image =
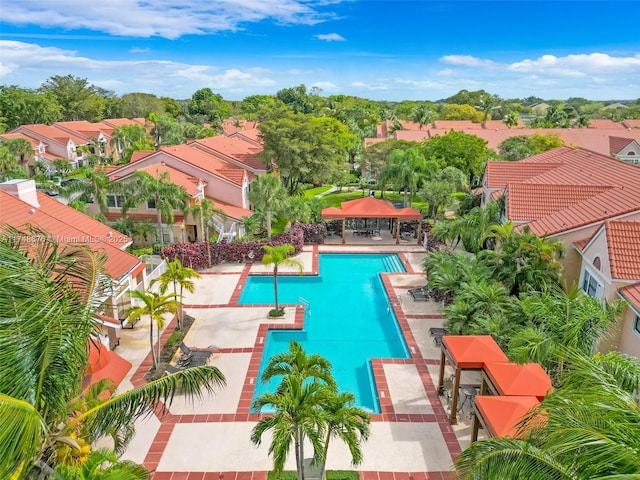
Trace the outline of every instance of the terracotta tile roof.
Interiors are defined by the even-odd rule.
[[[262,143],[260,136],[261,134],[260,130],[256,128],[245,130],[239,132],[234,133],[228,136],[230,137],[237,137],[244,140],[252,143],[252,145],[260,147]]]
[[[609,136],[610,152],[612,154],[617,154],[635,140],[633,139],[625,138],[621,137],[617,137],[611,136],[610,138]]]
[[[517,221],[530,221],[544,217],[599,194],[611,188],[607,186],[577,186],[519,183],[509,183],[507,187],[507,215],[509,219]]]
[[[588,237],[584,238],[575,242],[574,241],[574,246],[580,251],[582,251],[587,244],[588,244],[592,237]]]
[[[617,220],[605,222],[605,230],[607,241],[609,255],[611,274],[613,279],[633,280],[640,281],[640,221],[626,221]]]
[[[252,211],[241,207],[234,206],[213,198],[207,197],[214,202],[214,208],[217,208],[221,210],[231,219],[238,220],[242,218],[251,216],[253,213]]]
[[[423,130],[399,130],[394,133],[394,138],[400,140],[413,141],[420,142],[428,138],[432,138],[434,130],[430,129],[423,128]],[[442,131],[443,135],[449,132],[449,130]],[[379,139],[383,141],[387,139]]]
[[[173,156],[224,179],[241,186],[245,171],[236,165],[215,155],[198,148],[195,148],[190,145],[173,146],[161,147],[160,151]]]
[[[146,151],[148,150],[137,150],[132,153],[132,155],[130,161],[130,163],[137,161],[155,153],[156,152],[152,150]]]
[[[56,122],[52,125],[69,132],[84,137],[86,141],[92,138],[98,138],[102,130],[103,125],[98,123],[93,123],[83,120],[75,121]]]
[[[107,256],[105,267],[110,277],[117,280],[121,278],[141,264],[140,259],[121,249],[130,243],[131,239],[94,219],[38,191],[37,198],[40,206],[36,208],[13,195],[0,190],[0,203],[3,207],[0,211],[0,224],[6,224],[19,228],[29,224],[37,225],[49,233],[61,244],[86,244],[93,250],[97,252],[105,252]],[[27,214],[31,209],[35,209],[35,213]]]
[[[131,119],[127,118],[117,118],[113,119],[105,119],[100,122],[113,127],[114,128],[121,126],[128,125],[133,125],[138,124],[136,125],[146,126],[146,120],[143,118],[135,118]]]
[[[154,163],[156,164],[149,165],[139,169],[136,171],[143,171],[157,178],[158,178],[165,173],[167,173],[169,177],[169,181],[183,188],[189,195],[194,196],[198,195],[202,191],[198,188],[201,183],[206,183],[199,179],[189,175],[177,169],[167,165],[163,165],[162,163]]]
[[[475,124],[468,120],[436,120],[432,123],[435,129],[443,129],[448,131],[453,130],[482,129],[481,124]]]
[[[631,285],[622,288],[618,291],[621,296],[634,306],[636,310],[640,311],[640,283]]]
[[[23,125],[11,132],[19,131],[29,135],[29,133],[35,134],[37,138],[42,137],[49,141],[53,141],[66,146],[71,139],[76,145],[82,145],[86,144],[86,139],[59,128],[52,126],[41,124],[35,124],[31,125]]]
[[[42,143],[40,140],[34,138],[24,134],[25,133],[3,133],[5,134],[0,134],[0,138],[2,139],[9,140],[19,138],[26,140],[35,148],[36,147]]]
[[[226,135],[230,135],[234,133],[243,131],[253,129],[257,127],[258,123],[257,121],[252,121],[241,119],[233,119],[229,118],[224,120],[222,126],[222,130]]]
[[[640,128],[640,119],[627,119],[622,122],[626,127],[631,129],[636,128]]]
[[[266,170],[266,165],[255,155],[263,149],[257,146],[251,141],[246,140],[239,137],[227,137],[220,135],[217,136],[200,139],[190,143],[191,146],[220,154],[228,158],[232,158],[236,160],[240,163],[253,170]]]
[[[604,129],[623,129],[626,127],[620,123],[614,121],[609,119],[591,119],[589,128]]]
[[[486,163],[485,177],[488,188],[503,188],[509,183],[519,183],[548,171],[558,168],[561,164],[557,163],[537,163],[511,162],[498,162],[490,161]]]

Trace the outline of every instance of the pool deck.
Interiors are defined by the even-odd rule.
[[[250,406],[268,328],[302,328],[304,313],[302,306],[288,305],[284,318],[277,321],[267,319],[267,313],[272,306],[239,305],[237,301],[248,274],[270,274],[263,264],[223,264],[202,272],[194,293],[184,295],[185,311],[196,319],[185,340],[190,347],[215,349],[209,364],[218,366],[226,377],[227,385],[215,394],[192,402],[178,396],[165,415],[156,414],[136,422],[137,434],[122,457],[142,464],[153,473],[153,480],[263,480],[273,464],[267,452],[271,437],[265,433],[261,446],[256,447],[249,441],[250,433],[260,416],[250,413]],[[421,264],[427,252],[417,244],[387,245],[359,243],[359,244],[306,246],[298,258],[303,263],[305,274],[318,274],[318,254],[327,252],[362,253],[398,253],[408,272],[382,274],[383,281],[411,354],[410,359],[372,359],[382,413],[372,415],[371,436],[363,446],[364,460],[357,468],[362,480],[431,480],[451,478],[452,460],[468,442],[470,427],[469,422],[451,426],[436,389],[440,352],[427,333],[430,327],[441,326],[444,320],[440,306],[433,302],[414,302],[407,293],[408,288],[426,283]],[[120,386],[120,391],[143,384],[143,378],[151,363],[148,339],[148,322],[141,321],[132,330],[123,330],[117,353],[132,362],[133,368]],[[348,450],[339,440],[331,443],[327,464],[328,469],[352,469]],[[164,341],[176,325],[172,319],[163,332]],[[287,460],[287,469],[295,470],[295,460],[292,453]]]

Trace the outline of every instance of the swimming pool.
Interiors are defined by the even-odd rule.
[[[319,254],[319,276],[278,276],[279,304],[301,303],[300,297],[310,304],[303,330],[272,330],[268,332],[259,373],[260,377],[267,362],[274,354],[286,351],[291,340],[299,340],[307,353],[318,353],[332,362],[334,375],[341,391],[350,391],[355,395],[357,405],[373,412],[380,411],[370,363],[370,358],[409,358],[409,352],[381,281],[379,272],[405,272],[404,268],[396,254]],[[239,299],[240,304],[273,304],[273,276],[249,276]],[[268,384],[257,381],[254,398],[265,392],[275,391],[279,378]]]

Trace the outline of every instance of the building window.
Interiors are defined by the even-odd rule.
[[[147,201],[147,208],[150,209],[156,209],[156,204],[155,199],[150,199],[148,200]]]
[[[633,329],[636,334],[640,335],[640,314],[636,314],[633,323]]]
[[[588,295],[595,298],[599,298],[602,289],[602,285],[585,269],[582,285],[582,290]]]
[[[601,260],[599,256],[598,256],[596,257],[595,257],[592,263],[595,269],[596,268],[599,272],[601,269]]]
[[[125,196],[121,195],[117,195],[109,194],[107,196],[107,206],[110,208],[121,208],[124,206],[125,200]]]

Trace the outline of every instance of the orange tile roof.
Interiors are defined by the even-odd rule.
[[[35,124],[31,125],[24,125],[15,130],[26,131],[26,134],[32,133],[36,135],[44,138],[47,140],[55,142],[66,146],[71,139],[76,145],[82,145],[86,144],[86,139],[77,135],[56,127],[42,124]]]
[[[631,304],[635,307],[635,309],[640,311],[640,282],[632,285],[624,287],[619,290],[619,294]]]
[[[617,154],[631,143],[635,140],[634,139],[619,137],[611,136],[610,138],[609,136],[610,152],[613,154]]]
[[[568,207],[574,204],[599,194],[611,188],[607,186],[579,186],[517,183],[509,183],[507,187],[507,217],[512,220],[519,221],[530,221],[541,218]]]
[[[575,242],[574,241],[574,245],[579,251],[583,251],[584,247],[588,244],[592,237],[588,237],[584,238]]]
[[[394,137],[395,139],[402,140],[420,142],[428,138],[432,138],[434,130],[430,129],[424,129],[422,130],[399,130],[395,132]],[[449,132],[448,129],[447,131],[443,131],[443,135]],[[379,139],[383,141],[388,139]]]
[[[179,145],[177,146],[171,146],[161,147],[160,151],[173,156],[204,170],[229,181],[237,185],[242,185],[245,173],[245,170],[238,166],[213,154],[204,151],[198,148],[195,148],[190,145]]]
[[[511,162],[501,162],[489,161],[486,164],[485,178],[486,177],[487,188],[504,188],[509,183],[520,183],[530,178],[535,177],[547,171],[557,168],[561,164],[555,163],[537,163]]]
[[[153,150],[137,150],[132,153],[132,155],[130,161],[130,163],[140,160],[147,157],[147,156],[151,155],[156,152]]]
[[[38,191],[37,196],[40,207],[36,208],[13,195],[0,190],[0,224],[7,224],[17,228],[32,224],[36,225],[48,232],[61,244],[87,244],[93,251],[106,253],[107,257],[105,268],[108,274],[114,279],[118,280],[141,263],[139,259],[122,249],[131,242],[130,238],[115,231],[110,227]],[[27,213],[32,209],[36,211],[32,214]]]
[[[195,196],[202,192],[198,187],[200,184],[205,182],[199,179],[189,175],[177,169],[162,163],[155,163],[136,170],[139,171],[143,171],[157,178],[166,173],[168,174],[169,181],[183,188],[190,196]]]
[[[231,205],[214,198],[206,197],[214,202],[214,208],[217,208],[221,210],[231,219],[238,220],[242,218],[251,216],[253,213],[252,211],[244,208]]]
[[[456,130],[477,129],[482,129],[481,124],[475,124],[468,120],[436,120],[432,123],[435,129],[443,129],[448,131],[454,129],[452,130]]]
[[[388,201],[367,196],[363,198],[342,202],[340,209],[333,207],[329,207],[322,210],[322,218],[394,218],[417,219],[422,219],[422,214],[418,211],[412,208],[408,208],[396,209],[394,205]]]
[[[30,144],[34,147],[36,147],[42,143],[40,140],[34,138],[24,134],[25,133],[3,133],[5,134],[0,134],[0,138],[7,140],[9,140],[19,138],[29,141]]]
[[[626,127],[620,123],[614,121],[610,119],[591,119],[589,128],[604,129],[623,129]]]
[[[640,119],[627,119],[622,122],[626,127],[632,129],[636,128],[640,128]]]
[[[193,147],[203,147],[209,150],[237,160],[239,162],[254,170],[266,170],[266,165],[255,155],[263,149],[255,145],[250,141],[245,140],[240,137],[226,137],[218,134],[218,136],[203,138],[190,143]]]
[[[610,264],[611,276],[615,279],[640,281],[640,221],[627,221],[615,220],[605,222],[605,230],[607,241]]]

